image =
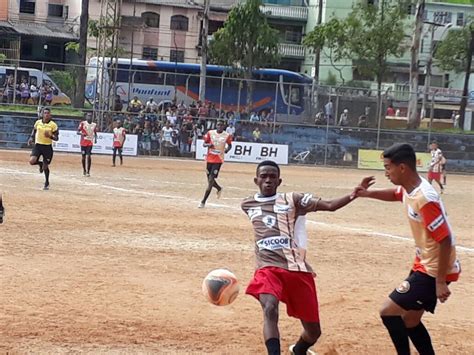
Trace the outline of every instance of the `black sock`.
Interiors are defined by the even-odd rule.
[[[49,178],[50,172],[49,168],[45,169],[44,168],[45,180],[45,185],[49,185]]]
[[[435,353],[432,344],[430,336],[427,330],[421,321],[416,327],[411,328],[407,328],[408,335],[418,352],[422,355],[434,355]]]
[[[86,172],[86,163],[85,156],[83,156],[82,159],[82,163],[83,171]]]
[[[280,355],[281,353],[280,344],[280,340],[277,338],[270,338],[272,339],[268,339],[265,343],[266,347],[267,347],[268,355]]]
[[[212,190],[212,186],[208,186],[208,187],[205,192],[205,194],[202,201],[200,201],[204,204],[205,204]]]
[[[301,336],[298,341],[295,345],[293,349],[294,354],[297,355],[306,355],[307,351],[314,343],[309,343],[305,341]]]
[[[401,316],[381,316],[383,323],[387,329],[394,345],[397,351],[397,355],[409,355],[410,353],[409,341],[407,329]]]
[[[91,165],[91,157],[90,154],[87,158],[87,164],[88,162],[87,167],[87,173],[90,173]]]

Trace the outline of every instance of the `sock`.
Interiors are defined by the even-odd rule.
[[[88,162],[87,167],[87,173],[90,173],[91,165],[91,157],[90,154],[87,158],[87,164]]]
[[[397,355],[409,355],[410,353],[409,340],[407,330],[405,325],[401,316],[381,316],[383,323],[387,329],[394,345],[397,351]]]
[[[85,156],[83,156],[82,159],[82,163],[83,171],[86,172],[86,165]]]
[[[280,344],[280,340],[277,338],[270,338],[265,342],[266,348],[267,346],[268,355],[280,355],[281,353]]]
[[[50,172],[49,168],[48,168],[44,170],[45,178],[45,185],[49,185],[49,176]]]
[[[294,354],[297,355],[306,355],[307,351],[314,343],[309,343],[305,341],[301,336],[298,341],[295,345],[293,349]]]
[[[206,189],[204,197],[202,201],[200,201],[204,204],[205,204],[212,190],[212,186],[208,186],[208,188]]]
[[[430,335],[425,327],[421,321],[416,327],[411,328],[407,328],[408,335],[418,352],[422,355],[435,355],[435,353],[431,341]]]

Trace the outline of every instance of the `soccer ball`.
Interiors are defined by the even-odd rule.
[[[239,285],[236,276],[228,270],[224,269],[217,269],[210,272],[204,279],[202,285],[202,290],[204,295],[210,303],[220,306],[228,305],[234,301],[238,295],[239,291]]]

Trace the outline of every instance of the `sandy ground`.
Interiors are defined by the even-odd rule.
[[[111,157],[93,156],[92,178],[81,177],[80,155],[56,154],[52,165],[51,191],[42,191],[43,175],[27,164],[28,152],[0,151],[0,189],[4,194],[7,216],[0,230],[0,353],[95,353],[127,354],[134,353],[185,354],[265,354],[261,333],[262,317],[259,303],[242,293],[231,306],[217,307],[207,303],[201,293],[201,280],[211,269],[223,267],[230,269],[238,276],[243,290],[252,276],[254,267],[252,226],[239,208],[241,199],[254,192],[254,165],[226,163],[221,171],[220,181],[225,188],[223,198],[218,201],[213,193],[205,210],[196,209],[205,185],[204,162],[125,157],[125,166],[111,168]],[[318,273],[317,279],[323,335],[315,348],[319,354],[394,354],[391,343],[378,317],[378,307],[390,292],[407,274],[414,256],[414,249],[401,205],[361,199],[336,213],[316,213],[309,216],[308,226],[310,241],[308,259]],[[438,306],[436,314],[425,316],[425,324],[430,331],[438,354],[474,354],[474,244],[472,211],[474,196],[472,176],[450,175],[444,200],[460,247],[458,251],[463,267],[462,279],[451,286],[452,295],[448,303]],[[282,191],[310,192],[328,198],[345,194],[366,174],[375,174],[380,187],[391,186],[380,172],[293,166],[282,168]],[[282,304],[280,321],[283,349],[298,339],[301,328],[298,321],[286,315],[285,308]]]

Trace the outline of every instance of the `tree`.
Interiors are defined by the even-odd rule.
[[[265,15],[259,10],[262,4],[261,0],[248,0],[244,3],[238,5],[232,9],[224,26],[215,33],[209,47],[209,51],[211,62],[222,65],[227,65],[239,69],[238,72],[242,73],[247,82],[248,87],[247,104],[249,109],[252,105],[252,96],[253,92],[252,71],[257,68],[273,65],[278,63],[280,59],[278,52],[278,31],[271,28],[268,24]]]
[[[85,83],[86,73],[86,68],[85,70],[87,55],[87,38],[89,18],[89,0],[82,0],[81,7],[79,38],[79,46],[78,51],[79,63],[80,67],[78,68],[79,74],[77,78],[76,85],[77,85],[74,100],[74,106],[83,108],[84,104]]]
[[[387,56],[401,57],[405,50],[403,43],[407,1],[398,1],[382,0],[379,5],[362,4],[356,5],[346,19],[333,19],[323,25],[317,26],[307,36],[303,43],[314,50],[322,46],[329,51],[329,58],[334,68],[339,71],[342,80],[342,69],[336,67],[335,62],[346,59],[352,60],[356,70],[376,79],[378,86],[378,107],[380,107],[381,93],[381,84],[387,72]]]
[[[460,119],[459,124],[462,129],[464,126],[465,112],[467,104],[468,89],[471,71],[472,71],[472,59],[474,48],[474,22],[472,16],[466,25],[461,29],[454,29],[449,31],[444,40],[440,43],[436,49],[435,56],[436,64],[442,69],[448,71],[455,71],[456,73],[465,72],[465,79],[460,108]]]

